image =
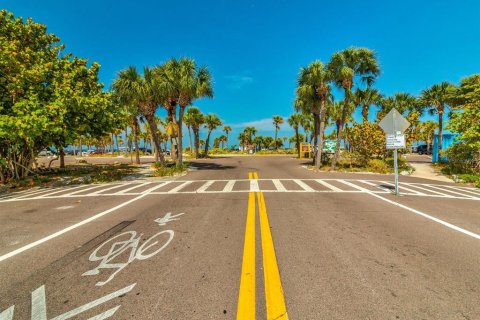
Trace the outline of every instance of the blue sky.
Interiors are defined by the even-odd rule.
[[[272,134],[271,117],[276,114],[286,116],[291,115],[296,78],[300,67],[316,59],[327,62],[333,52],[352,46],[366,46],[377,52],[382,72],[375,86],[387,95],[402,91],[417,95],[426,87],[445,80],[457,83],[463,77],[480,72],[480,2],[475,0],[397,1],[307,1],[199,0],[167,1],[85,0],[81,1],[35,0],[2,0],[2,7],[14,12],[17,16],[29,17],[48,26],[48,31],[57,34],[66,45],[66,50],[102,64],[101,79],[108,87],[118,71],[129,65],[143,66],[159,64],[172,57],[188,56],[194,58],[199,64],[208,66],[214,77],[215,98],[200,100],[194,104],[206,112],[217,113],[225,123],[232,125],[239,130],[246,124],[255,123],[261,134]],[[291,135],[291,131],[285,125],[281,135]]]

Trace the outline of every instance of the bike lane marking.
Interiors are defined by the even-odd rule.
[[[244,245],[239,293],[237,312],[237,320],[255,319],[256,308],[255,289],[255,211],[255,195],[253,192],[249,192],[247,217],[246,221]]]
[[[33,242],[17,249],[1,256],[0,257],[0,262],[1,262],[17,255],[23,252],[40,245],[50,240],[60,236],[70,231],[82,226],[121,208],[141,199],[145,197],[155,190],[163,186],[163,184],[160,184],[148,189],[138,196],[134,198],[124,202],[116,206],[101,212],[91,217],[77,223],[68,227],[58,231],[50,235]]]
[[[262,248],[263,261],[265,292],[267,315],[267,319],[288,320],[288,317],[281,280],[278,267],[273,240],[271,233],[263,192],[257,192],[257,197],[259,212]],[[258,179],[258,173],[253,173],[254,179]]]

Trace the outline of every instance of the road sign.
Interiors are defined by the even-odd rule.
[[[406,144],[405,143],[405,135],[403,134],[397,134],[399,135],[391,134],[387,134],[386,137],[386,148],[388,149],[405,148]]]
[[[336,141],[334,140],[325,140],[323,148],[323,152],[328,153],[335,153],[336,147]]]
[[[379,123],[380,127],[384,130],[386,134],[397,134],[398,132],[403,133],[404,133],[406,129],[410,126],[410,124],[394,107]]]

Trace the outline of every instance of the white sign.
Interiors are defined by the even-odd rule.
[[[405,135],[403,134],[396,134],[398,135],[392,134],[387,134],[386,137],[386,148],[389,149],[405,148],[406,144],[405,143]]]

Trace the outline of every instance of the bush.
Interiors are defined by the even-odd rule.
[[[157,162],[152,165],[155,169],[154,176],[173,176],[184,172],[188,170],[189,164],[185,162],[182,166],[178,166],[174,163],[169,163],[165,165],[163,165],[159,162]]]
[[[384,161],[379,159],[372,159],[368,161],[367,168],[370,171],[378,173],[387,173],[392,172],[392,170],[390,166]]]
[[[451,146],[449,148],[442,152],[442,155],[446,155],[448,159],[445,168],[441,171],[447,174],[480,173],[480,150],[472,146],[467,145],[463,143],[459,143]]]
[[[375,157],[383,157],[386,151],[385,146],[385,134],[378,124],[367,122],[359,124],[356,124],[349,130],[347,135],[348,141],[351,147],[359,156],[359,160],[365,165],[369,162],[369,160]]]

